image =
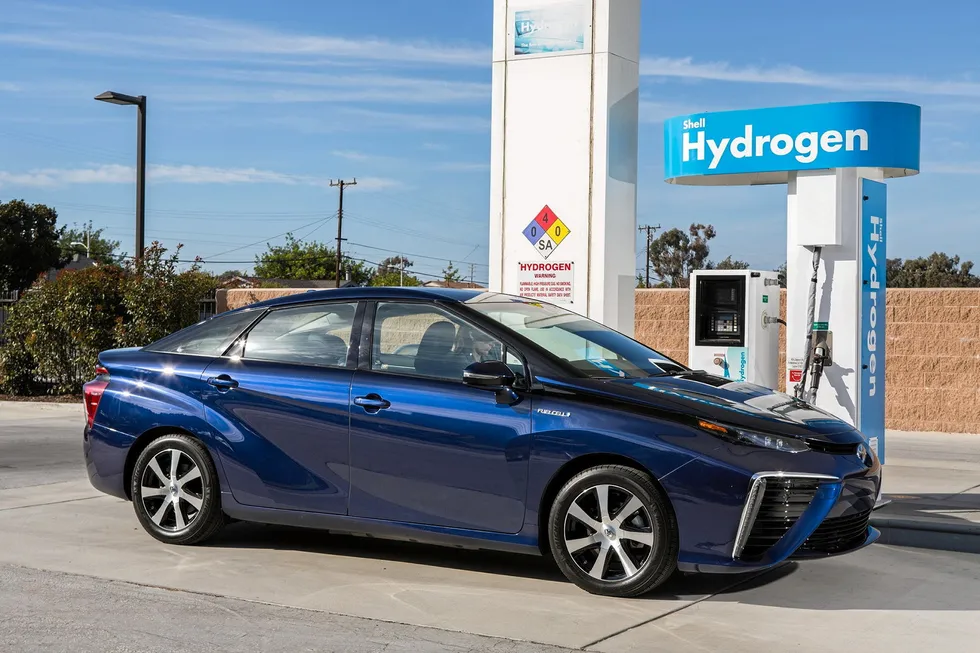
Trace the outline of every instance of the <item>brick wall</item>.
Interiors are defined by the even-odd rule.
[[[887,318],[886,331],[886,427],[893,429],[980,433],[980,289],[889,289],[886,293]],[[652,289],[636,291],[636,338],[676,360],[687,363],[688,290]],[[785,367],[785,330],[781,330],[780,369]],[[785,320],[786,293],[783,289],[781,300],[782,316]],[[780,390],[786,390],[781,373]]]
[[[980,289],[888,289],[886,296],[887,315],[886,338],[886,427],[893,429],[980,433]],[[636,290],[636,338],[678,361],[687,364],[689,295],[687,289]],[[218,291],[218,311],[235,308],[255,302],[304,291],[284,289]],[[785,330],[781,330],[780,370],[785,366]],[[782,316],[785,320],[786,294],[784,289],[781,299]],[[786,389],[781,377],[780,390]]]

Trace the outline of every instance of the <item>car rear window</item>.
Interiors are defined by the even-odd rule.
[[[232,343],[263,311],[259,310],[247,310],[239,312],[218,315],[165,337],[145,347],[144,350],[154,352],[216,356],[220,356]]]

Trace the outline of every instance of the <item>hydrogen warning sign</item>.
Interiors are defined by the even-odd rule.
[[[547,301],[553,303],[573,303],[573,262],[520,262],[518,274],[519,292],[521,296]]]

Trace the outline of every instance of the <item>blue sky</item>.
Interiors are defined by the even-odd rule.
[[[230,262],[208,266],[215,270],[248,267],[255,255],[290,229],[297,237],[335,238],[337,196],[330,179],[357,177],[359,185],[346,193],[344,231],[353,255],[373,262],[400,251],[415,260],[418,272],[436,274],[450,261],[479,281],[486,281],[489,186],[490,52],[492,4],[489,0],[386,0],[298,2],[81,2],[64,4],[5,0],[0,5],[0,201],[16,198],[53,205],[66,225],[91,220],[132,252],[135,110],[92,101],[93,96],[107,89],[149,97],[147,234],[169,246],[184,242],[183,256]],[[720,234],[711,244],[715,260],[731,254],[761,268],[774,268],[785,260],[785,188],[678,188],[662,182],[662,119],[691,112],[828,101],[886,99],[917,103],[923,107],[922,174],[889,182],[890,256],[913,257],[941,250],[980,262],[980,199],[974,191],[980,180],[980,49],[976,48],[980,6],[974,1],[945,1],[937,12],[916,1],[862,2],[830,0],[807,6],[767,0],[664,3],[646,0],[643,11],[638,222],[685,227],[694,221],[714,224]]]

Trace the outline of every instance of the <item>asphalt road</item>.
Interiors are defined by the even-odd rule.
[[[211,546],[173,548],[150,539],[138,526],[129,503],[100,495],[88,484],[80,458],[81,407],[0,405],[0,651],[259,651],[616,651],[823,652],[842,648],[869,651],[972,650],[980,634],[980,556],[879,546],[852,555],[801,565],[792,564],[754,577],[675,577],[661,591],[639,600],[602,599],[579,591],[544,560],[330,535],[313,531],[243,524],[228,528]]]

